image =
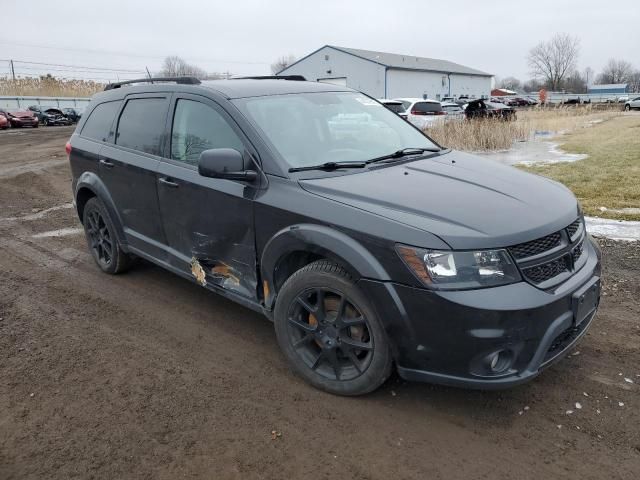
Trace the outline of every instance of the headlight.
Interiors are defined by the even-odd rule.
[[[397,245],[396,250],[410,270],[427,286],[434,289],[452,290],[484,288],[514,283],[521,280],[518,270],[507,251],[502,249],[474,251],[440,251],[423,249],[401,245]]]

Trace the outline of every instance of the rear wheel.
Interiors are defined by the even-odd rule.
[[[339,395],[361,395],[375,390],[387,379],[391,371],[392,359],[388,340],[382,325],[369,301],[354,283],[346,271],[339,266],[322,259],[299,270],[286,281],[279,293],[275,310],[275,326],[278,342],[293,369],[308,382],[320,389]]]
[[[111,274],[120,273],[127,270],[131,266],[132,258],[123,251],[116,237],[114,225],[102,201],[98,197],[93,197],[87,201],[83,213],[83,223],[88,244],[94,260],[103,272]]]

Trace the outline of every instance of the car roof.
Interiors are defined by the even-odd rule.
[[[378,99],[379,102],[385,104],[398,105],[402,105],[402,102],[399,100],[382,99]]]
[[[395,100],[402,101],[406,101],[414,103],[420,102],[435,103],[441,103],[436,100],[430,99],[417,98],[405,97],[407,98],[403,98],[393,99]]]
[[[202,93],[208,91],[214,91],[229,99],[276,95],[324,92],[355,92],[351,89],[336,85],[317,82],[277,79],[229,79],[227,80],[206,80],[198,84],[177,84],[172,82],[154,83],[142,83],[122,86],[118,88],[113,88],[96,94],[96,98],[101,100],[120,99],[126,95],[160,91],[165,92],[173,92]]]

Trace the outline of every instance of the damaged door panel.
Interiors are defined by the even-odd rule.
[[[257,299],[257,275],[253,210],[253,200],[257,189],[249,183],[201,176],[196,168],[200,152],[212,148],[232,148],[244,152],[244,143],[215,104],[195,100],[189,95],[176,98],[172,110],[169,155],[160,164],[157,174],[158,196],[163,225],[171,264],[191,275],[202,286],[218,286],[251,299]]]

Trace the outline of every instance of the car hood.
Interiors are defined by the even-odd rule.
[[[577,200],[567,188],[557,182],[476,156],[459,152],[451,152],[433,157],[347,175],[301,180],[300,185],[307,191],[414,227],[437,236],[455,249],[468,249],[505,247],[538,238],[562,229],[574,221],[578,214]],[[348,218],[344,226],[348,227]]]
[[[7,113],[15,117],[32,117],[33,115],[34,114],[30,111],[20,110],[11,110],[7,112]]]

